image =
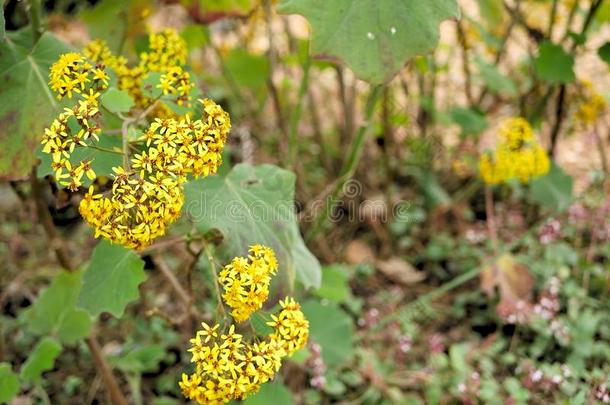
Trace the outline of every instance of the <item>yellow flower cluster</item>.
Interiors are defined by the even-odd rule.
[[[99,125],[100,116],[98,99],[101,91],[108,87],[108,77],[103,66],[93,66],[81,55],[77,53],[68,53],[60,56],[59,60],[50,67],[49,83],[52,90],[57,93],[58,100],[67,96],[70,100],[75,94],[79,99],[72,108],[65,108],[53,121],[49,127],[45,129],[41,142],[42,146],[42,152],[52,155],[52,168],[58,183],[74,191],[82,185],[82,179],[85,174],[90,179],[94,179],[96,175],[91,166],[91,160],[85,159],[74,165],[69,160],[77,147],[86,147],[91,145],[94,140],[98,142],[101,129]]]
[[[104,41],[96,40],[88,44],[84,49],[85,56],[97,63],[102,63],[112,69],[117,75],[119,89],[127,91],[134,100],[137,107],[146,108],[152,102],[142,93],[142,82],[145,76],[151,72],[158,72],[168,74],[173,71],[178,85],[175,89],[179,96],[178,100],[187,105],[189,100],[182,92],[188,93],[193,87],[190,83],[188,73],[183,73],[181,67],[178,73],[175,68],[186,64],[187,50],[186,44],[176,31],[172,29],[166,29],[158,33],[149,34],[149,50],[139,54],[139,63],[133,67],[129,66],[125,57],[113,55]]]
[[[145,150],[131,158],[130,169],[119,167],[112,168],[115,173],[111,195],[107,197],[94,193],[91,188],[79,206],[80,213],[91,226],[95,228],[95,237],[103,236],[113,242],[135,249],[140,249],[150,244],[152,240],[165,234],[167,227],[179,217],[184,198],[183,187],[187,174],[192,174],[196,177],[215,174],[222,161],[221,155],[230,127],[229,115],[219,106],[210,100],[199,100],[203,107],[203,116],[201,120],[192,121],[188,115],[183,119],[156,119],[140,139],[146,146]]]
[[[219,274],[219,280],[225,291],[222,297],[228,306],[232,308],[231,316],[238,322],[242,322],[248,319],[252,313],[261,308],[264,303],[268,299],[271,276],[276,274],[278,266],[276,258],[272,249],[261,245],[255,245],[250,248],[248,257],[235,257],[231,263],[225,266]]]
[[[300,305],[292,298],[287,297],[284,301],[279,301],[282,309],[277,316],[272,315],[273,321],[266,323],[274,329],[274,332],[269,335],[271,341],[277,343],[282,350],[289,356],[306,345],[309,334],[309,323],[300,308]]]
[[[195,84],[190,82],[190,76],[188,72],[184,72],[182,68],[178,66],[175,66],[166,73],[161,76],[160,82],[156,87],[162,90],[163,95],[173,94],[177,96],[175,103],[181,106],[188,105],[190,100],[191,100],[190,93]]]
[[[582,81],[582,92],[578,96],[578,108],[575,114],[575,120],[585,126],[595,124],[607,109],[607,103],[602,95],[594,91],[592,83],[588,81]]]
[[[196,364],[195,372],[189,375],[183,374],[179,384],[184,396],[200,404],[213,405],[220,405],[233,400],[240,400],[259,390],[260,386],[273,378],[281,366],[282,359],[305,346],[307,342],[309,331],[309,324],[297,303],[291,297],[279,302],[282,308],[277,316],[273,316],[273,321],[268,323],[274,330],[262,341],[255,337],[246,342],[242,335],[235,333],[235,324],[231,325],[226,333],[219,333],[220,325],[210,326],[204,322],[194,338],[190,340],[192,357],[190,361]],[[232,263],[238,261],[240,267],[232,267],[228,272],[240,272],[244,274],[235,276],[232,280],[245,280],[251,277],[267,278],[271,267],[274,274],[278,266],[271,248],[255,244],[250,249],[249,259],[237,258]],[[260,272],[252,272],[247,263],[257,263]],[[259,287],[250,281],[250,291]]]
[[[500,131],[501,141],[493,152],[483,154],[479,161],[479,170],[484,181],[489,184],[499,184],[513,179],[517,179],[526,184],[533,178],[547,173],[550,168],[550,161],[546,152],[536,139],[532,129],[528,122],[522,118],[512,118],[505,121]]]

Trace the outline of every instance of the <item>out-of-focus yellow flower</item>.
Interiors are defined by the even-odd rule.
[[[608,105],[603,96],[595,91],[591,82],[582,80],[581,82],[580,91],[577,97],[577,109],[575,115],[575,120],[583,126],[589,126],[595,124],[605,112]]]
[[[272,315],[273,321],[266,324],[274,328],[274,332],[269,335],[271,341],[276,342],[284,351],[289,357],[296,351],[304,347],[307,341],[309,333],[309,323],[300,308],[300,305],[292,298],[287,297],[284,301],[279,301],[282,309],[277,316]]]
[[[546,152],[535,138],[531,127],[527,121],[521,118],[512,118],[505,121],[500,131],[501,140],[494,151],[482,154],[479,161],[479,170],[484,181],[489,184],[498,184],[506,182],[512,179],[517,179],[524,183],[529,182],[532,178],[546,174],[550,168],[550,160]]]

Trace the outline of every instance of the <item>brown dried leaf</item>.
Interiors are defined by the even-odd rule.
[[[375,260],[375,256],[373,251],[369,245],[364,242],[360,240],[352,240],[348,245],[345,250],[345,259],[347,263],[352,264],[356,264],[367,263],[372,264]]]
[[[493,296],[496,285],[499,290],[500,302],[498,303],[497,310],[501,315],[519,312],[526,312],[531,306],[531,298],[534,285],[534,280],[527,267],[520,263],[510,254],[504,254],[498,258],[496,262],[484,269],[481,274],[481,289],[489,296]]]
[[[393,281],[405,285],[411,285],[420,282],[425,279],[425,274],[416,270],[411,264],[400,258],[396,257],[393,257],[385,261],[379,260],[376,261],[376,267],[387,277]]]

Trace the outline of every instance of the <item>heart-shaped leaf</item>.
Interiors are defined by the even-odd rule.
[[[459,17],[459,9],[456,0],[334,0],[281,0],[278,9],[281,13],[301,14],[310,22],[313,31],[312,50],[314,54],[341,58],[362,79],[374,84],[382,83],[390,80],[405,64],[413,56],[425,53],[437,45],[439,38],[439,25],[443,20]]]

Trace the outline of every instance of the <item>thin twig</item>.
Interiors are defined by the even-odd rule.
[[[485,200],[486,218],[486,222],[488,229],[490,239],[491,239],[494,251],[497,254],[499,246],[498,239],[497,229],[494,210],[493,195],[491,187],[487,184],[485,187]]]
[[[208,245],[210,244],[204,243],[204,250],[209,263],[209,269],[213,284],[215,289],[217,301],[217,310],[222,313],[223,319],[227,317],[225,309],[222,301],[222,297],[218,280],[218,276],[216,270],[216,265],[212,254]]]
[[[170,269],[169,266],[161,254],[157,253],[152,254],[152,259],[155,265],[166,279],[177,294],[180,299],[183,303],[185,307],[186,312],[190,312],[193,300],[193,299],[188,293],[182,286],[174,274]]]

